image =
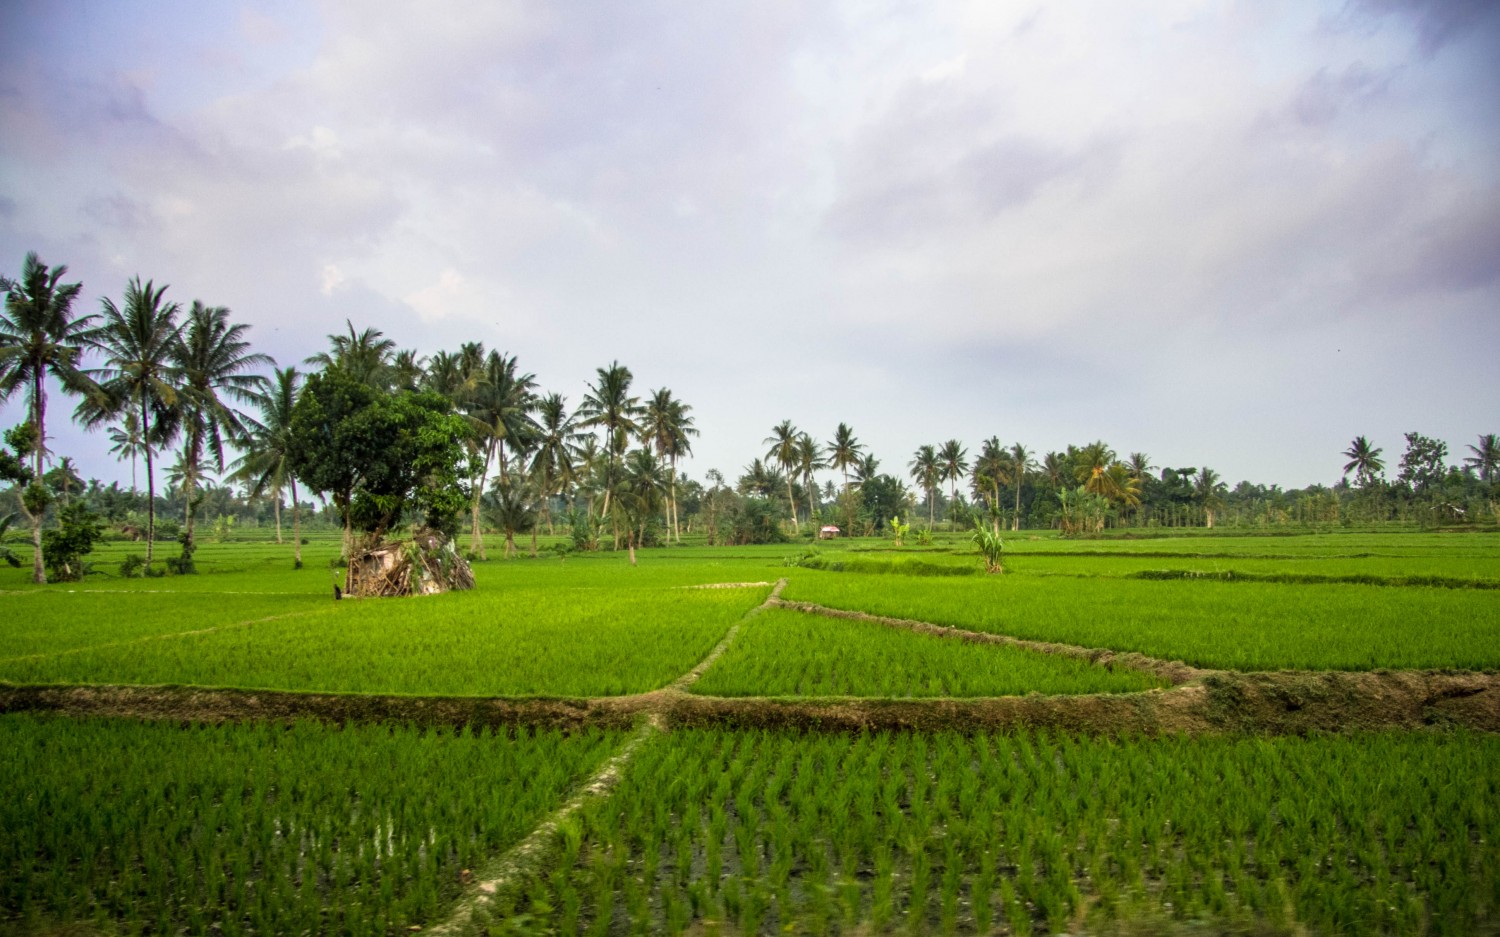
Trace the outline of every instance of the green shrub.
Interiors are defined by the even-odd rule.
[[[103,524],[101,518],[90,511],[82,501],[74,501],[61,508],[58,514],[59,528],[42,531],[43,558],[50,580],[59,582],[80,580],[91,570],[81,558],[91,552],[94,544],[102,537]]]

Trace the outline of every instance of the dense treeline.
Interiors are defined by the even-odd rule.
[[[565,533],[577,549],[662,544],[696,533],[712,544],[770,542],[825,526],[863,535],[905,526],[1008,529],[1051,527],[1086,536],[1113,527],[1260,527],[1395,522],[1433,524],[1496,521],[1500,448],[1493,434],[1480,436],[1469,457],[1451,462],[1445,443],[1412,432],[1392,479],[1381,451],[1357,436],[1339,484],[1291,490],[1242,482],[1232,489],[1207,466],[1155,466],[1144,452],[1122,457],[1102,440],[1043,454],[992,436],[972,451],[958,440],[920,446],[906,463],[889,469],[841,422],[825,444],[784,419],[760,444],[767,447],[732,480],[712,469],[698,482],[677,469],[698,433],[691,407],[665,386],[642,394],[630,369],[616,361],[598,369],[578,404],[540,387],[514,356],[474,342],[426,356],[352,324],[298,366],[282,367],[250,346],[247,324],[233,322],[231,310],[194,300],[188,309],[166,298],[167,287],[135,279],[92,315],[73,308],[82,286],[30,253],[17,279],[0,279],[6,298],[0,321],[0,402],[18,393],[26,400],[26,421],[6,435],[0,474],[15,514],[0,514],[0,538],[18,521],[30,528],[34,579],[82,574],[81,556],[107,521],[117,534],[144,540],[144,572],[151,572],[157,540],[180,544],[168,567],[190,573],[201,521],[222,538],[236,526],[271,526],[279,543],[289,510],[291,543],[299,550],[303,523],[340,525],[348,547],[361,538],[372,543],[413,523],[466,543],[474,556],[485,558],[484,530],[503,533],[506,556],[517,551],[517,536]],[[132,465],[132,487],[89,480],[70,456],[48,451],[49,386],[61,387],[79,424],[109,433],[112,454]],[[16,564],[22,558],[1,544],[0,556]],[[171,459],[158,490],[158,460]],[[314,512],[312,494],[328,506]]]

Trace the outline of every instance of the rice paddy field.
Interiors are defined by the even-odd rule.
[[[738,548],[689,546],[642,551],[634,569],[617,553],[476,562],[476,590],[418,599],[333,602],[335,541],[313,538],[294,570],[290,543],[204,543],[195,576],[127,580],[110,574],[139,544],[108,544],[84,583],[32,586],[25,570],[0,569],[0,934],[878,934],[1497,934],[1500,919],[1500,534],[1359,531],[1277,536],[1214,535],[1071,541],[1025,531],[1007,540],[1005,575],[989,576],[962,535],[911,548],[876,540]],[[1250,681],[1302,720],[1294,733],[1245,701],[1236,721],[1173,721],[1151,715],[1242,704],[1218,688]],[[1404,717],[1373,724],[1317,715],[1337,682],[1341,712],[1362,709],[1359,679],[1379,682],[1367,709],[1387,714],[1397,691],[1413,693]],[[879,724],[811,718],[754,726],[756,711],[900,713]],[[974,707],[1014,708],[1006,727],[966,722]],[[454,716],[487,701],[506,703],[503,720]],[[1067,731],[1025,714],[1067,710]],[[333,719],[302,699],[347,702]],[[379,698],[379,715],[360,716],[359,700]],[[1122,710],[1150,715],[1127,725],[1110,720]]]

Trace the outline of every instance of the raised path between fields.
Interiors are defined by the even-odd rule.
[[[21,710],[188,721],[288,720],[310,718],[334,722],[395,720],[430,725],[541,726],[569,728],[591,725],[628,729],[649,715],[663,726],[792,727],[841,731],[873,730],[966,731],[1050,729],[1096,734],[1205,734],[1240,732],[1272,734],[1459,726],[1500,733],[1500,673],[1440,670],[1308,671],[1240,672],[1204,669],[1134,653],[1037,641],[782,600],[785,578],[775,583],[766,600],[730,627],[717,645],[690,671],[658,690],[634,695],[589,698],[463,697],[320,693],[181,686],[0,684],[0,712]],[[774,607],[910,630],[940,638],[1003,645],[1084,660],[1104,668],[1128,667],[1173,682],[1173,688],[1121,694],[959,698],[785,697],[713,697],[690,692],[690,687],[720,657],[754,615]],[[688,588],[741,588],[771,583],[712,583]]]

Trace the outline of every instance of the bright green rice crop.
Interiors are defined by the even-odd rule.
[[[1143,674],[1127,671],[1112,672],[1080,660],[1041,654],[1009,647],[980,644],[910,632],[871,623],[850,621],[781,610],[769,610],[748,621],[727,651],[692,688],[697,693],[727,696],[876,696],[880,697],[987,696],[1076,693],[1129,692],[1164,685]]]
[[[311,723],[193,726],[11,714],[0,716],[0,830],[0,928],[51,932],[70,922],[85,922],[100,932],[132,934],[387,934],[442,917],[461,887],[461,870],[473,868],[512,845],[608,754],[619,734],[591,730],[567,737],[555,732],[505,734],[376,726],[327,727]]]
[[[318,611],[297,617],[198,635],[0,662],[0,679],[19,683],[170,684],[288,690],[431,695],[536,696],[618,695],[656,689],[690,670],[719,641],[731,625],[764,598],[769,589],[684,590],[534,589],[482,590],[416,599],[323,602]],[[131,602],[153,601],[157,597],[129,596]]]
[[[1294,668],[1365,670],[1379,668],[1489,668],[1500,666],[1500,591],[1419,587],[1387,588],[1339,584],[1315,586],[1201,581],[1153,581],[1010,576],[956,577],[875,576],[792,569],[785,598],[1017,637],[1131,651],[1206,667],[1251,670]]]
[[[1095,739],[1056,735],[854,735],[700,730],[677,732],[641,753],[613,795],[558,832],[559,863],[497,910],[496,929],[507,914],[527,914],[533,928],[573,934],[728,932],[739,933],[989,933],[1003,927],[1013,934],[1096,931],[1112,922],[1135,922],[1136,932],[1156,932],[1172,921],[1207,923],[1207,932],[1290,932],[1298,923],[1315,934],[1487,934],[1500,913],[1500,740],[1492,736],[1385,734],[1309,738]]]
[[[120,594],[49,591],[40,590],[1,597],[6,623],[0,630],[0,661],[28,655],[45,654],[210,628],[232,627],[284,615],[296,615],[322,609],[328,602],[303,595],[244,595],[229,597],[219,594],[161,592]]]

